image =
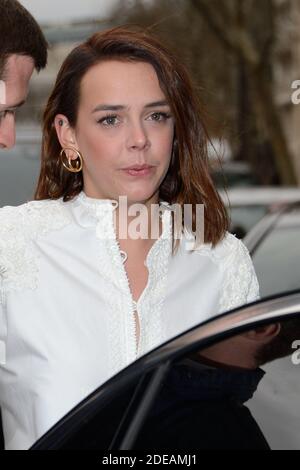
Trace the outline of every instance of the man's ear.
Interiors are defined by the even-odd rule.
[[[268,342],[274,338],[280,333],[281,327],[280,323],[276,323],[274,324],[266,325],[255,328],[255,329],[248,332],[243,335],[246,338],[253,341],[262,342]]]
[[[63,114],[58,114],[55,118],[54,123],[58,139],[62,148],[68,149],[67,154],[72,160],[77,158],[76,152],[72,152],[72,149],[79,150],[75,135],[74,129],[70,125],[68,119]]]

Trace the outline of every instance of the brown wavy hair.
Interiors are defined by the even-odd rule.
[[[159,189],[159,198],[171,204],[191,204],[193,209],[193,228],[195,227],[196,211],[196,204],[204,204],[204,241],[214,246],[222,240],[228,228],[228,218],[226,209],[215,187],[210,175],[208,156],[208,136],[205,128],[200,101],[186,69],[171,51],[162,44],[158,38],[148,31],[140,28],[122,26],[96,33],[85,42],[76,47],[67,57],[61,67],[44,113],[41,169],[34,199],[38,200],[63,198],[63,201],[72,200],[83,188],[83,173],[70,173],[64,169],[59,158],[61,148],[54,125],[55,116],[60,113],[67,117],[71,126],[75,128],[80,100],[80,86],[83,77],[91,67],[102,61],[113,59],[125,61],[142,61],[151,64],[156,71],[161,88],[164,93],[173,113],[175,128],[171,162],[166,176]]]

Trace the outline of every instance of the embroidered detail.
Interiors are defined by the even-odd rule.
[[[101,222],[97,225],[97,232],[101,232],[102,236],[100,265],[101,275],[106,277],[110,282],[111,288],[104,293],[107,302],[111,305],[110,326],[110,336],[111,348],[110,352],[112,369],[116,371],[132,362],[138,357],[162,343],[165,337],[161,315],[163,302],[166,289],[166,281],[169,255],[171,254],[171,240],[165,235],[172,232],[169,228],[170,215],[166,213],[163,220],[163,234],[152,246],[147,256],[146,265],[149,271],[147,284],[137,303],[133,300],[127,275],[122,260],[118,240],[110,238],[113,228],[111,216],[105,223],[106,217],[102,212]],[[140,329],[139,346],[137,351],[137,337],[135,311],[138,315]],[[106,230],[108,237],[102,237]],[[126,351],[126,355],[122,355],[122,351]]]
[[[109,352],[109,359],[110,363],[109,368],[114,375],[136,358],[135,341],[132,330],[129,326],[134,313],[131,294],[127,277],[125,273],[121,251],[116,238],[113,216],[114,210],[117,206],[114,200],[95,199],[87,197],[83,190],[78,196],[71,201],[74,206],[77,222],[84,227],[95,227],[95,234],[98,241],[98,251],[95,255],[97,258],[98,272],[102,279],[99,283],[99,293],[107,306],[108,312],[107,316],[108,320]]]
[[[38,269],[37,256],[32,249],[32,242],[52,230],[59,230],[71,221],[69,214],[63,205],[59,200],[45,200],[41,201],[31,201],[20,206],[15,207],[7,206],[0,209],[0,277],[2,281],[2,294],[1,292],[2,303],[4,303],[4,293],[12,290],[27,289],[35,289],[37,286],[37,281]]]
[[[112,213],[107,206],[102,206],[101,214],[97,211],[99,218],[96,228],[96,235],[99,240],[99,273],[103,279],[107,279],[106,288],[102,282],[103,288],[101,293],[106,303],[110,308],[108,327],[109,341],[111,346],[109,351],[110,359],[110,368],[114,374],[125,367],[136,358],[136,353],[135,348],[136,340],[132,330],[129,326],[134,316],[134,308],[127,278],[125,272],[122,258],[114,229]]]
[[[81,204],[83,204],[90,213],[94,215],[97,213],[98,209],[105,209],[114,210],[118,205],[118,201],[111,199],[100,199],[92,198],[87,196],[84,191],[81,191],[73,200],[74,202],[77,201]]]
[[[167,278],[169,262],[172,255],[172,219],[170,211],[164,211],[162,215],[163,225],[163,231],[162,235],[152,247],[148,255],[146,262],[149,273],[148,283],[139,301],[142,301],[141,308],[141,314],[142,320],[140,323],[140,353],[145,353],[153,349],[166,340],[165,324],[162,317],[167,285]],[[151,291],[151,295],[147,294]]]
[[[209,244],[201,245],[203,246],[194,252],[200,255],[209,256],[212,261],[222,270],[223,280],[223,284],[219,304],[219,308],[217,313],[222,313],[237,307],[256,300],[260,299],[258,281],[250,255],[248,250],[244,243],[233,234],[227,232],[223,240],[214,248]]]
[[[252,261],[248,250],[244,243],[233,235],[228,233],[224,240],[224,248],[228,253],[223,262],[222,267],[224,274],[224,282],[221,296],[219,304],[219,313],[224,312],[245,304],[260,299],[258,282]]]
[[[122,254],[115,230],[113,218],[113,212],[116,207],[113,200],[104,200],[90,199],[82,191],[74,201],[75,204],[84,207],[84,214],[89,214],[95,222],[96,237],[99,241],[98,261],[99,265],[99,273],[105,282],[99,284],[100,293],[109,309],[109,317],[108,329],[110,348],[110,368],[114,374],[141,355],[154,348],[165,340],[165,335],[161,316],[166,289],[168,265],[172,250],[171,212],[163,209],[162,220],[162,235],[152,246],[144,263],[149,272],[147,284],[137,303],[133,300]],[[140,333],[139,346],[137,350],[136,312],[139,319]]]

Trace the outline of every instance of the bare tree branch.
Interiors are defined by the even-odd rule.
[[[274,47],[275,41],[275,8],[273,0],[265,0],[267,3],[266,11],[268,12],[269,16],[269,26],[268,30],[269,32],[265,40],[260,56],[260,66],[263,66],[263,61],[264,63],[265,57],[271,56],[273,47]]]
[[[265,57],[262,53],[272,46],[273,37],[272,33],[265,43],[265,47],[261,53],[255,45],[247,28],[243,21],[239,20],[238,15],[231,15],[231,19],[225,24],[220,19],[220,8],[218,13],[216,8],[212,8],[210,0],[190,0],[195,9],[199,12],[225,47],[236,54],[238,58],[244,62],[247,72],[248,77],[253,89],[254,108],[259,118],[264,122],[274,154],[277,168],[283,183],[289,185],[297,182],[293,167],[292,158],[280,118],[272,92],[272,88],[268,81],[265,71],[265,67],[261,66]],[[274,8],[272,0],[267,0],[270,8]],[[221,2],[224,7],[224,1]]]
[[[211,7],[211,6],[208,2],[200,0],[191,0],[191,3],[194,7],[207,22],[212,30],[227,49],[234,50],[234,45],[232,44],[230,39],[224,30],[224,28],[221,21],[217,18],[217,14],[215,9]],[[231,27],[228,22],[227,26]]]
[[[235,53],[242,55],[244,60],[250,67],[254,68],[258,67],[260,62],[258,54],[253,45],[250,37],[245,29],[240,28],[231,16],[230,22],[225,25],[223,20],[220,21],[219,15],[214,8],[210,7],[210,2],[205,0],[191,0],[191,1],[195,8],[205,19],[225,47]]]

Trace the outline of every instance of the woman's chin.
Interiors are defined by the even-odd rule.
[[[128,204],[129,203],[144,203],[148,201],[154,197],[155,192],[153,189],[148,191],[145,191],[145,189],[139,189],[141,190],[129,191],[125,192],[121,195],[127,197]]]

